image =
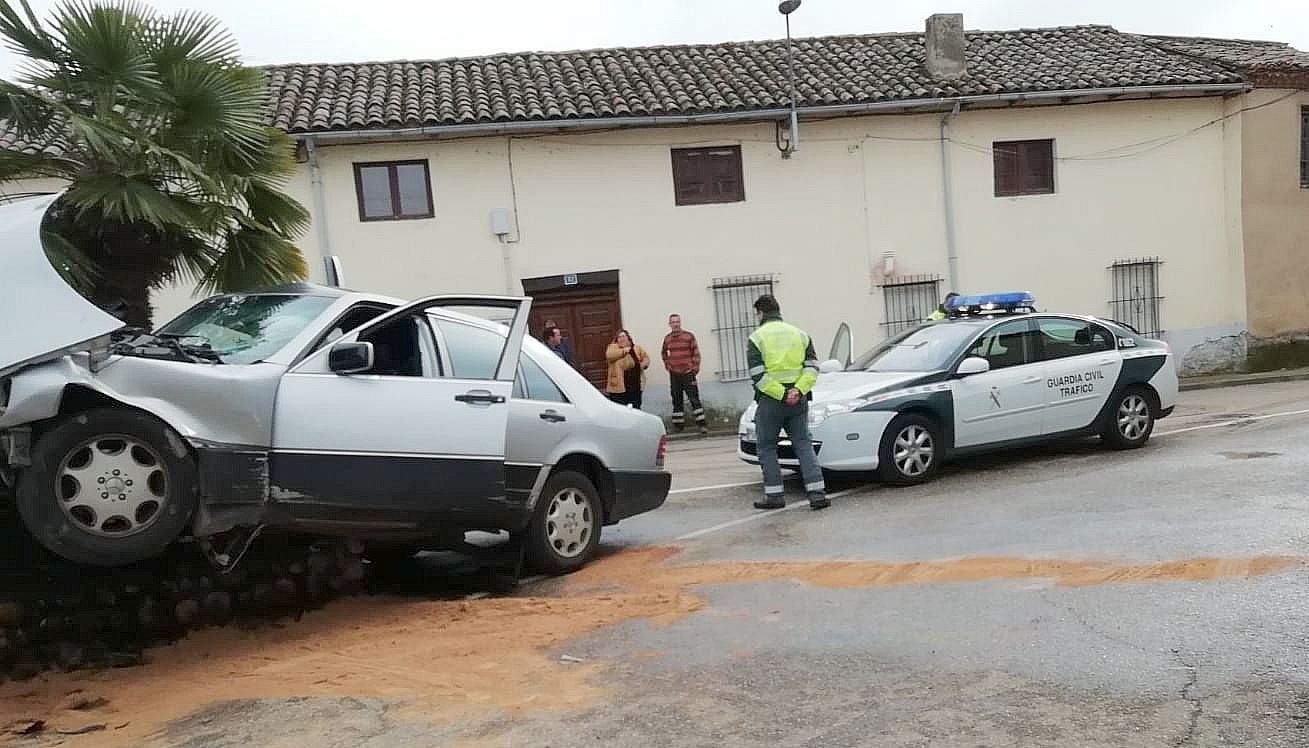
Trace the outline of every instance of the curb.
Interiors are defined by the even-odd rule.
[[[1179,383],[1179,391],[1202,390],[1271,383],[1309,380],[1309,370],[1295,370],[1291,371],[1272,372],[1216,378],[1209,380],[1187,381],[1183,378]]]

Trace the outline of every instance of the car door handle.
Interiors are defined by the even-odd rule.
[[[1111,358],[1107,358],[1099,360],[1098,364],[1102,366],[1107,365],[1111,365],[1115,363],[1115,359]]]
[[[1038,377],[1030,377],[1022,381],[1025,384],[1032,384],[1041,382],[1041,377],[1037,376]]]
[[[457,395],[453,398],[457,401],[472,404],[500,404],[505,402],[506,398],[500,395],[496,395],[486,390],[474,390],[463,394]]]
[[[539,418],[542,420],[554,423],[566,422],[566,417],[554,410],[547,410],[539,413]]]

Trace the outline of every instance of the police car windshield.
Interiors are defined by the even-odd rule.
[[[973,325],[939,323],[900,334],[871,349],[852,362],[847,371],[893,372],[898,371],[933,371],[947,368],[957,353],[978,331]]]

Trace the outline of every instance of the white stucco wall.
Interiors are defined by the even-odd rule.
[[[349,285],[405,296],[444,291],[502,292],[507,287],[501,246],[490,230],[490,211],[517,206],[518,225],[510,244],[514,293],[521,278],[619,268],[624,323],[641,343],[657,347],[668,311],[678,311],[700,338],[706,361],[701,383],[713,404],[736,405],[749,396],[748,385],[714,385],[718,361],[711,281],[714,277],[774,273],[785,316],[811,331],[822,354],[840,322],[850,322],[860,349],[882,338],[883,302],[870,273],[886,251],[895,252],[896,273],[948,275],[937,115],[868,117],[802,125],[801,151],[786,161],[775,150],[771,125],[636,130],[597,134],[319,147],[332,252],[343,257]],[[1229,184],[1240,161],[1240,139],[1229,124],[1205,125],[1226,113],[1221,98],[965,112],[951,121],[953,178],[961,292],[1031,289],[1044,309],[1109,314],[1110,264],[1117,258],[1161,257],[1162,320],[1170,340],[1184,350],[1218,334],[1245,329],[1238,184]],[[437,217],[425,220],[363,223],[358,218],[352,166],[354,162],[429,158]],[[669,147],[724,144],[742,146],[746,200],[740,204],[678,207],[674,204]],[[1054,195],[994,198],[991,142],[1029,138],[1055,138],[1057,191]],[[651,409],[666,408],[665,379],[656,372],[648,399]],[[292,193],[310,205],[307,175]],[[313,234],[302,245],[316,253]]]
[[[348,286],[408,297],[439,292],[504,292],[507,286],[501,245],[490,229],[490,211],[517,208],[517,228],[510,238],[512,292],[521,292],[521,278],[619,269],[624,326],[656,355],[668,312],[676,310],[699,336],[705,359],[701,383],[708,406],[737,407],[750,397],[748,383],[715,384],[719,364],[711,280],[721,276],[776,274],[784,315],[813,334],[821,356],[840,322],[850,323],[859,350],[882,338],[883,299],[870,274],[885,252],[895,252],[896,273],[948,275],[939,137],[939,116],[888,115],[803,124],[800,151],[787,161],[776,151],[772,125],[648,129],[604,133],[320,147],[326,222],[332,252],[343,258]],[[1109,264],[1120,258],[1161,257],[1162,322],[1179,355],[1207,339],[1246,327],[1239,170],[1241,138],[1219,98],[963,112],[951,122],[954,202],[961,292],[1030,289],[1045,309],[1108,315],[1111,293]],[[436,217],[423,220],[364,223],[358,217],[352,163],[420,158],[430,160]],[[741,145],[746,201],[732,204],[679,207],[674,204],[669,147]],[[1052,195],[1009,198],[993,197],[992,141],[1055,138],[1057,192]],[[191,302],[189,289],[158,294],[159,318],[167,318]],[[646,409],[667,410],[666,377],[654,371]],[[308,169],[305,164],[287,190],[307,206],[313,206]],[[322,278],[315,230],[301,240],[316,278]]]

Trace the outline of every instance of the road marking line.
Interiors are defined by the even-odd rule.
[[[1247,422],[1299,415],[1309,414],[1309,409],[1245,417],[1217,423],[1194,426],[1159,433],[1155,436],[1167,436],[1195,431],[1226,427]]]
[[[808,500],[798,500],[779,509],[761,511],[757,514],[753,514],[679,536],[674,540],[679,541],[690,540],[751,522],[780,513],[808,507]],[[845,490],[828,496],[829,499],[837,499],[852,493],[862,490],[867,487],[860,487]]]
[[[746,482],[696,487],[673,490],[669,491],[669,495],[681,494],[712,490],[753,486],[760,485],[761,481]]]

